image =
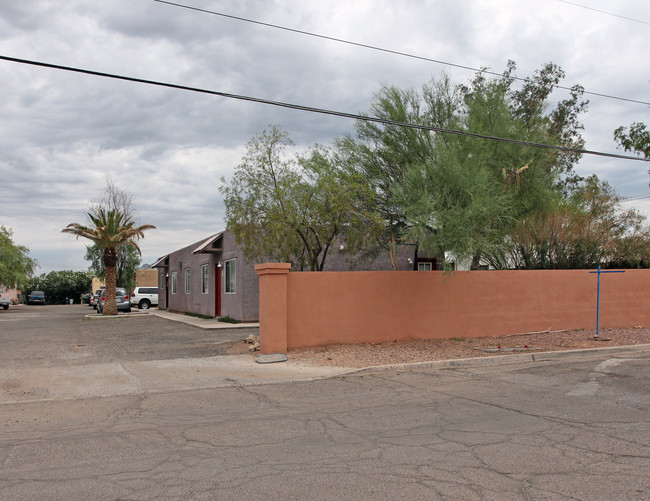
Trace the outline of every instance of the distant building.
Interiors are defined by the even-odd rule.
[[[105,282],[104,280],[97,277],[93,277],[91,281],[91,292],[94,293],[98,290],[103,287],[105,287]]]
[[[154,268],[149,268],[147,269],[140,269],[136,270],[135,277],[135,287],[158,287],[158,270]]]
[[[4,298],[9,298],[13,304],[18,304],[20,301],[20,296],[22,295],[22,291],[17,288],[9,288],[0,284],[0,295]]]

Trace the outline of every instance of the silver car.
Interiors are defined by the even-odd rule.
[[[101,287],[100,289],[97,289],[95,293],[91,295],[90,299],[89,304],[93,309],[97,309],[98,304],[100,296],[104,293],[105,287]]]
[[[118,312],[120,311],[131,312],[131,304],[129,296],[125,288],[116,288],[116,303]],[[98,313],[100,314],[103,312],[105,300],[105,289],[103,289],[98,301],[97,308]]]

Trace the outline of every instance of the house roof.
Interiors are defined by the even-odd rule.
[[[213,235],[206,240],[193,251],[194,254],[199,253],[208,253],[219,252],[223,249],[220,247],[214,247],[213,244],[219,240],[222,236],[224,232],[220,232],[214,235]]]
[[[162,268],[170,266],[168,261],[169,255],[166,255],[161,257],[150,267],[155,268]]]

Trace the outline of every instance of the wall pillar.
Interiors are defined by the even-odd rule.
[[[286,353],[287,349],[287,301],[288,279],[291,263],[265,263],[256,265],[255,269],[259,277],[259,318],[260,350],[262,354],[275,353]]]

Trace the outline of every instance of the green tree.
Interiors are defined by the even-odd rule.
[[[391,124],[381,125],[366,121],[358,121],[355,125],[355,137],[345,136],[335,141],[339,156],[350,172],[362,176],[375,196],[366,200],[373,206],[367,206],[365,210],[376,210],[384,223],[383,231],[376,236],[375,250],[384,249],[389,251],[393,267],[397,270],[396,245],[404,240],[410,225],[403,204],[397,200],[396,188],[403,185],[408,167],[413,164],[422,165],[430,162],[435,152],[436,137],[428,132]],[[423,96],[412,89],[405,90],[390,86],[382,87],[371,106],[369,115],[385,120],[450,128],[458,122],[457,111],[461,105],[461,95],[446,76],[439,81],[434,81],[423,87]]]
[[[414,241],[430,253],[452,252],[459,259],[470,258],[474,269],[483,257],[499,252],[517,221],[532,214],[546,212],[580,180],[572,170],[580,155],[516,144],[523,141],[576,148],[583,146],[579,116],[586,108],[581,86],[574,87],[569,98],[551,107],[548,96],[564,75],[559,67],[548,63],[518,90],[513,90],[515,64],[510,62],[502,77],[488,78],[480,71],[468,85],[454,85],[446,75],[425,85],[420,92],[389,87],[382,87],[371,108],[371,114],[379,118],[513,140],[504,142],[442,132],[438,133],[393,125],[359,121],[356,126],[356,138],[346,137],[338,140],[337,146],[349,169],[364,176],[378,196],[380,213],[386,225],[382,243],[388,248],[396,241]]]
[[[14,243],[12,229],[0,225],[0,284],[10,288],[17,287],[22,289],[26,287],[32,274],[37,264],[36,261],[28,256],[29,250],[24,246]]]
[[[293,263],[301,269],[308,268],[314,271],[323,271],[329,250],[334,242],[345,242],[351,252],[360,248],[369,228],[375,224],[375,217],[371,211],[366,211],[360,201],[373,195],[361,177],[341,169],[334,154],[322,147],[314,147],[308,155],[291,157],[284,152],[293,144],[286,132],[274,126],[257,135],[248,143],[247,152],[229,184],[222,178],[223,186],[219,189],[224,196],[227,227],[232,231],[248,259],[276,259]]]
[[[38,290],[45,292],[46,301],[50,304],[65,304],[66,299],[73,299],[77,300],[83,294],[89,291],[91,284],[92,274],[84,271],[53,271],[47,274],[43,274],[30,280],[29,291]]]
[[[500,264],[490,263],[498,267],[514,267],[520,269],[577,269],[592,268],[600,264],[605,267],[634,268],[650,266],[650,231],[645,218],[635,210],[621,208],[622,200],[608,183],[601,181],[594,175],[579,183],[570,197],[564,200],[562,204],[547,214],[538,214],[519,221],[516,228],[509,236],[509,245],[504,254],[499,256]]]
[[[141,262],[140,256],[137,250],[131,246],[118,246],[117,251],[116,274],[116,286],[125,288],[130,292],[135,286],[135,274]],[[104,252],[101,246],[97,244],[94,244],[86,247],[85,259],[90,262],[90,270],[99,278],[105,280]]]
[[[629,129],[623,126],[617,128],[614,132],[614,137],[620,148],[622,148],[626,151],[631,151],[640,156],[643,155],[646,159],[650,159],[650,132],[644,123],[637,122],[630,124]]]
[[[103,314],[116,315],[117,311],[115,294],[116,282],[116,268],[118,248],[127,245],[136,249],[139,254],[141,253],[137,240],[144,237],[144,231],[156,227],[152,225],[145,225],[137,226],[128,215],[115,210],[108,210],[101,207],[87,214],[89,220],[91,224],[87,226],[76,223],[69,224],[62,232],[71,234],[88,239],[97,244],[103,249],[104,253],[103,259],[106,272],[106,301]]]
[[[622,126],[618,128],[614,131],[614,137],[620,148],[622,148],[626,151],[631,151],[635,153],[639,156],[643,156],[650,161],[650,130],[648,130],[645,124],[640,122],[635,122],[630,125],[629,130],[626,127]],[[650,168],[648,172],[650,175]]]

